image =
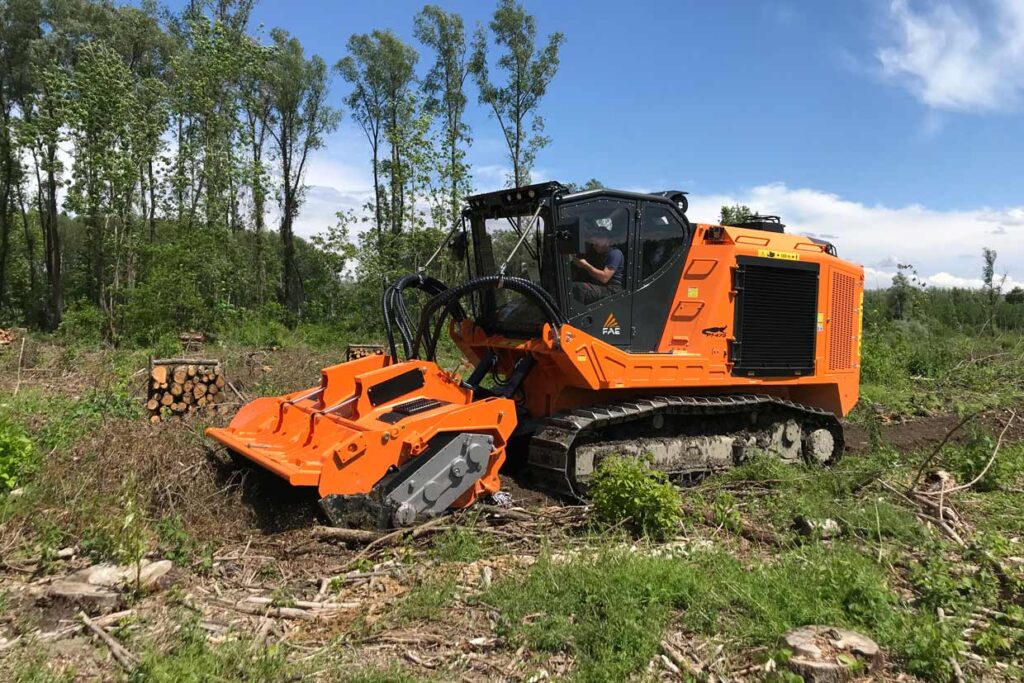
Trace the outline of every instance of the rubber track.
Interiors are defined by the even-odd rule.
[[[690,416],[733,414],[770,406],[781,410],[802,421],[816,423],[832,433],[835,445],[831,461],[837,460],[844,448],[843,430],[839,421],[833,413],[772,396],[739,394],[712,396],[682,396],[674,395],[637,398],[614,403],[578,408],[554,414],[541,420],[529,443],[528,468],[537,483],[550,490],[582,500],[579,484],[574,481],[575,459],[574,444],[581,435],[613,425],[651,417],[656,414]]]

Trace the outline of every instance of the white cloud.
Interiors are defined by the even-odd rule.
[[[804,234],[829,234],[842,257],[864,265],[868,287],[888,286],[900,263],[914,266],[923,281],[936,286],[980,286],[983,245],[998,251],[997,272],[1009,274],[1008,283],[1020,284],[1024,279],[1024,227],[1007,223],[1005,232],[993,234],[982,229],[978,222],[993,223],[998,218],[1017,215],[1023,208],[940,211],[917,205],[895,208],[867,205],[844,199],[840,196],[811,189],[792,189],[783,184],[769,184],[726,195],[690,195],[689,217],[696,222],[716,222],[721,205],[744,204],[763,213],[780,215],[789,232]],[[971,247],[976,247],[976,253],[962,258]]]
[[[1020,0],[979,0],[972,6],[965,2],[946,0],[913,3],[908,0],[892,0],[888,6],[887,19],[894,27],[893,42],[877,50],[876,56],[886,77],[910,90],[920,101],[932,108],[956,111],[998,111],[1016,108],[1024,94],[1024,3]],[[941,120],[931,120],[925,125],[926,132],[934,133]]]

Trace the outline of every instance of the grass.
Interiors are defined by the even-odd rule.
[[[481,601],[502,613],[501,632],[515,644],[546,653],[565,652],[576,659],[576,678],[581,681],[620,681],[641,670],[656,653],[663,633],[674,617],[683,630],[711,637],[725,633],[736,646],[773,646],[785,631],[804,624],[819,623],[849,627],[869,634],[894,651],[911,672],[931,677],[945,673],[952,644],[930,614],[920,614],[902,604],[887,580],[886,569],[846,544],[829,547],[817,545],[785,551],[772,560],[747,562],[723,552],[697,552],[685,561],[610,547],[562,564],[543,556],[524,577],[503,580],[482,596]]]
[[[948,312],[918,308],[921,318],[897,322],[869,309],[865,330],[862,402],[851,417],[871,434],[873,447],[825,470],[756,459],[683,491],[685,533],[711,543],[663,557],[648,538],[636,543],[619,532],[572,537],[570,552],[544,552],[529,569],[508,571],[474,600],[500,614],[498,629],[511,652],[521,646],[543,657],[563,652],[575,662],[569,676],[583,682],[639,679],[668,631],[723,643],[729,656],[763,646],[766,656],[779,656],[778,637],[791,627],[825,622],[865,632],[882,644],[895,667],[926,680],[950,680],[949,660],[965,647],[1000,662],[1014,662],[1024,651],[1024,591],[1019,573],[1000,577],[993,561],[1012,567],[1024,532],[1019,493],[1024,489],[1024,445],[1008,439],[989,473],[973,489],[957,494],[955,505],[975,530],[966,548],[957,547],[924,526],[908,503],[875,482],[881,477],[899,488],[929,452],[899,452],[877,439],[889,417],[1020,405],[1024,396],[1024,365],[1019,332],[977,329],[950,321]],[[146,349],[96,351],[80,346],[43,348],[61,369],[77,369],[90,380],[70,391],[54,392],[24,383],[17,398],[0,395],[0,419],[23,426],[35,445],[38,462],[19,476],[20,497],[0,496],[0,525],[5,533],[24,526],[24,543],[11,557],[39,559],[43,574],[53,565],[57,549],[74,542],[92,558],[125,561],[152,551],[199,576],[209,570],[212,546],[221,537],[189,507],[190,495],[209,502],[223,485],[212,471],[183,468],[180,454],[199,446],[199,431],[158,429],[149,447],[135,436],[140,415],[132,377],[145,363]],[[243,637],[213,646],[193,623],[169,641],[133,644],[144,660],[132,680],[282,680],[312,673],[313,661],[296,667],[287,648],[261,647]],[[425,558],[404,547],[399,558],[428,563],[429,573],[371,627],[362,618],[347,626],[339,640],[356,638],[360,629],[402,628],[445,620],[455,606],[459,565],[506,552],[492,536],[457,526],[430,539]],[[255,318],[221,336],[217,353],[244,355],[242,347],[337,348],[337,330],[267,327]],[[962,482],[972,480],[989,461],[996,436],[989,413],[943,449],[935,461]],[[246,393],[283,393],[321,364],[313,353],[268,358],[273,370],[252,373]],[[369,683],[417,681],[412,669],[377,670],[325,655],[329,679]],[[69,680],[76,674],[30,656],[11,663],[14,680],[43,681]],[[840,532],[831,540],[798,532],[795,519],[836,520]],[[960,637],[973,609],[993,607],[1007,615]],[[740,533],[752,524],[771,533],[771,545],[750,543]],[[283,575],[270,563],[257,577],[267,583],[281,582]],[[448,344],[440,351],[444,367],[456,367],[459,358]],[[273,597],[283,605],[293,597],[282,590]],[[935,615],[939,606],[951,616],[940,624]]]
[[[449,605],[455,596],[456,588],[456,580],[451,577],[435,577],[413,587],[405,596],[396,609],[394,614],[395,620],[399,623],[407,623],[417,621],[436,619],[443,613],[443,608]]]
[[[242,639],[234,640],[215,646],[208,644],[205,633],[197,624],[190,622],[182,627],[170,648],[162,650],[154,646],[145,653],[139,666],[130,676],[130,680],[149,683],[180,683],[240,680],[271,683],[301,677],[303,670],[287,661],[283,648]]]

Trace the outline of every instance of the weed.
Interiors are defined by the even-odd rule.
[[[259,644],[242,640],[230,641],[218,646],[209,645],[205,634],[197,624],[189,623],[181,628],[177,640],[168,652],[162,652],[152,649],[145,654],[139,667],[130,677],[131,681],[188,683],[221,680],[243,680],[269,683],[289,679],[298,672],[287,662],[284,652],[279,646]]]
[[[460,527],[455,527],[435,537],[430,552],[431,556],[442,562],[472,562],[488,555],[489,545],[479,535]]]
[[[407,621],[429,620],[438,618],[440,611],[451,602],[455,594],[456,583],[453,578],[434,578],[416,586],[408,592],[398,607],[396,614],[400,620]]]
[[[890,590],[883,569],[851,547],[839,544],[827,549],[819,545],[784,551],[775,561],[750,564],[719,552],[698,553],[685,561],[609,548],[560,564],[542,556],[524,578],[507,578],[495,584],[481,599],[501,611],[500,631],[514,642],[545,652],[567,651],[579,662],[576,674],[581,681],[622,681],[641,669],[656,652],[661,635],[673,611],[679,611],[685,629],[712,636],[725,631],[745,645],[771,645],[788,629],[810,623],[824,623],[853,628],[873,635],[918,673],[934,673],[944,669],[951,645],[946,633],[931,639],[935,618],[902,610],[896,595]],[[923,633],[913,633],[921,625]]]
[[[612,456],[601,461],[594,475],[591,487],[591,495],[597,519],[607,524],[614,525],[628,521],[637,532],[658,539],[667,537],[677,530],[682,518],[682,506],[678,491],[669,481],[665,473],[651,468],[644,459]]]
[[[23,428],[6,419],[0,419],[0,495],[17,487],[24,477],[36,467],[38,463],[37,453],[34,445]]]

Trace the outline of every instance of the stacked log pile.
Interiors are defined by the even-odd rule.
[[[169,359],[152,361],[150,370],[148,399],[145,407],[150,414],[150,421],[155,423],[170,416],[181,416],[205,409],[215,409],[220,412],[224,412],[224,407],[226,379],[218,361],[205,359]]]

